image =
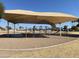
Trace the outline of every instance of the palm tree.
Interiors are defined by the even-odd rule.
[[[0,20],[2,18],[4,11],[4,7],[2,3],[0,1]]]
[[[37,26],[33,26],[33,33],[35,33],[36,27]]]

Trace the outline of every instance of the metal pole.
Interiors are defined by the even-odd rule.
[[[42,34],[42,26],[40,26],[39,29],[39,33]]]
[[[61,22],[60,25],[60,36],[62,36],[61,33]]]
[[[33,37],[35,37],[35,26],[33,26]]]
[[[27,36],[27,26],[25,30],[26,38]]]
[[[7,34],[9,34],[9,22],[7,20]]]
[[[47,26],[45,26],[45,34],[47,34],[48,28],[47,30]]]
[[[15,33],[15,22],[14,24],[14,35]]]

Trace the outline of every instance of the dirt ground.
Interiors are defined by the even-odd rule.
[[[18,58],[16,57],[21,58],[26,58],[24,57],[29,58],[33,58],[31,57],[35,58],[39,57],[38,58],[44,57],[43,58],[49,57],[53,58],[51,57],[57,58],[66,57],[64,58],[68,57],[72,57],[70,58],[75,57],[73,58],[78,57],[79,57],[79,38],[69,37],[62,37],[64,36],[60,37],[60,36],[47,35],[46,34],[47,38],[33,38],[35,37],[31,38],[0,38],[0,57],[7,57],[10,58],[11,57]]]

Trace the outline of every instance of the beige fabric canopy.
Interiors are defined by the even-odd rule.
[[[75,16],[63,13],[49,12],[36,12],[25,10],[5,10],[3,18],[9,21],[9,22],[16,23],[30,23],[43,24],[50,24],[55,23],[53,24],[60,23],[70,21],[72,21],[77,20],[77,16],[76,18]]]

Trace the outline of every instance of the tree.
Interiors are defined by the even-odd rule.
[[[79,24],[75,25],[78,27],[79,27]]]
[[[74,26],[72,26],[71,29],[73,31],[77,31],[78,29],[78,27]]]
[[[9,26],[7,26],[5,27],[9,30],[13,29]]]
[[[23,30],[24,28],[21,26],[20,25],[19,30]]]
[[[0,19],[1,19],[4,13],[4,7],[2,3],[0,3]]]
[[[63,29],[65,31],[69,30],[68,29],[66,25],[65,25]]]
[[[56,29],[56,25],[54,24],[50,24],[51,26],[51,30],[52,30]]]
[[[76,21],[78,22],[77,27],[79,27],[79,19]]]
[[[78,25],[79,23],[79,19],[77,19]]]

